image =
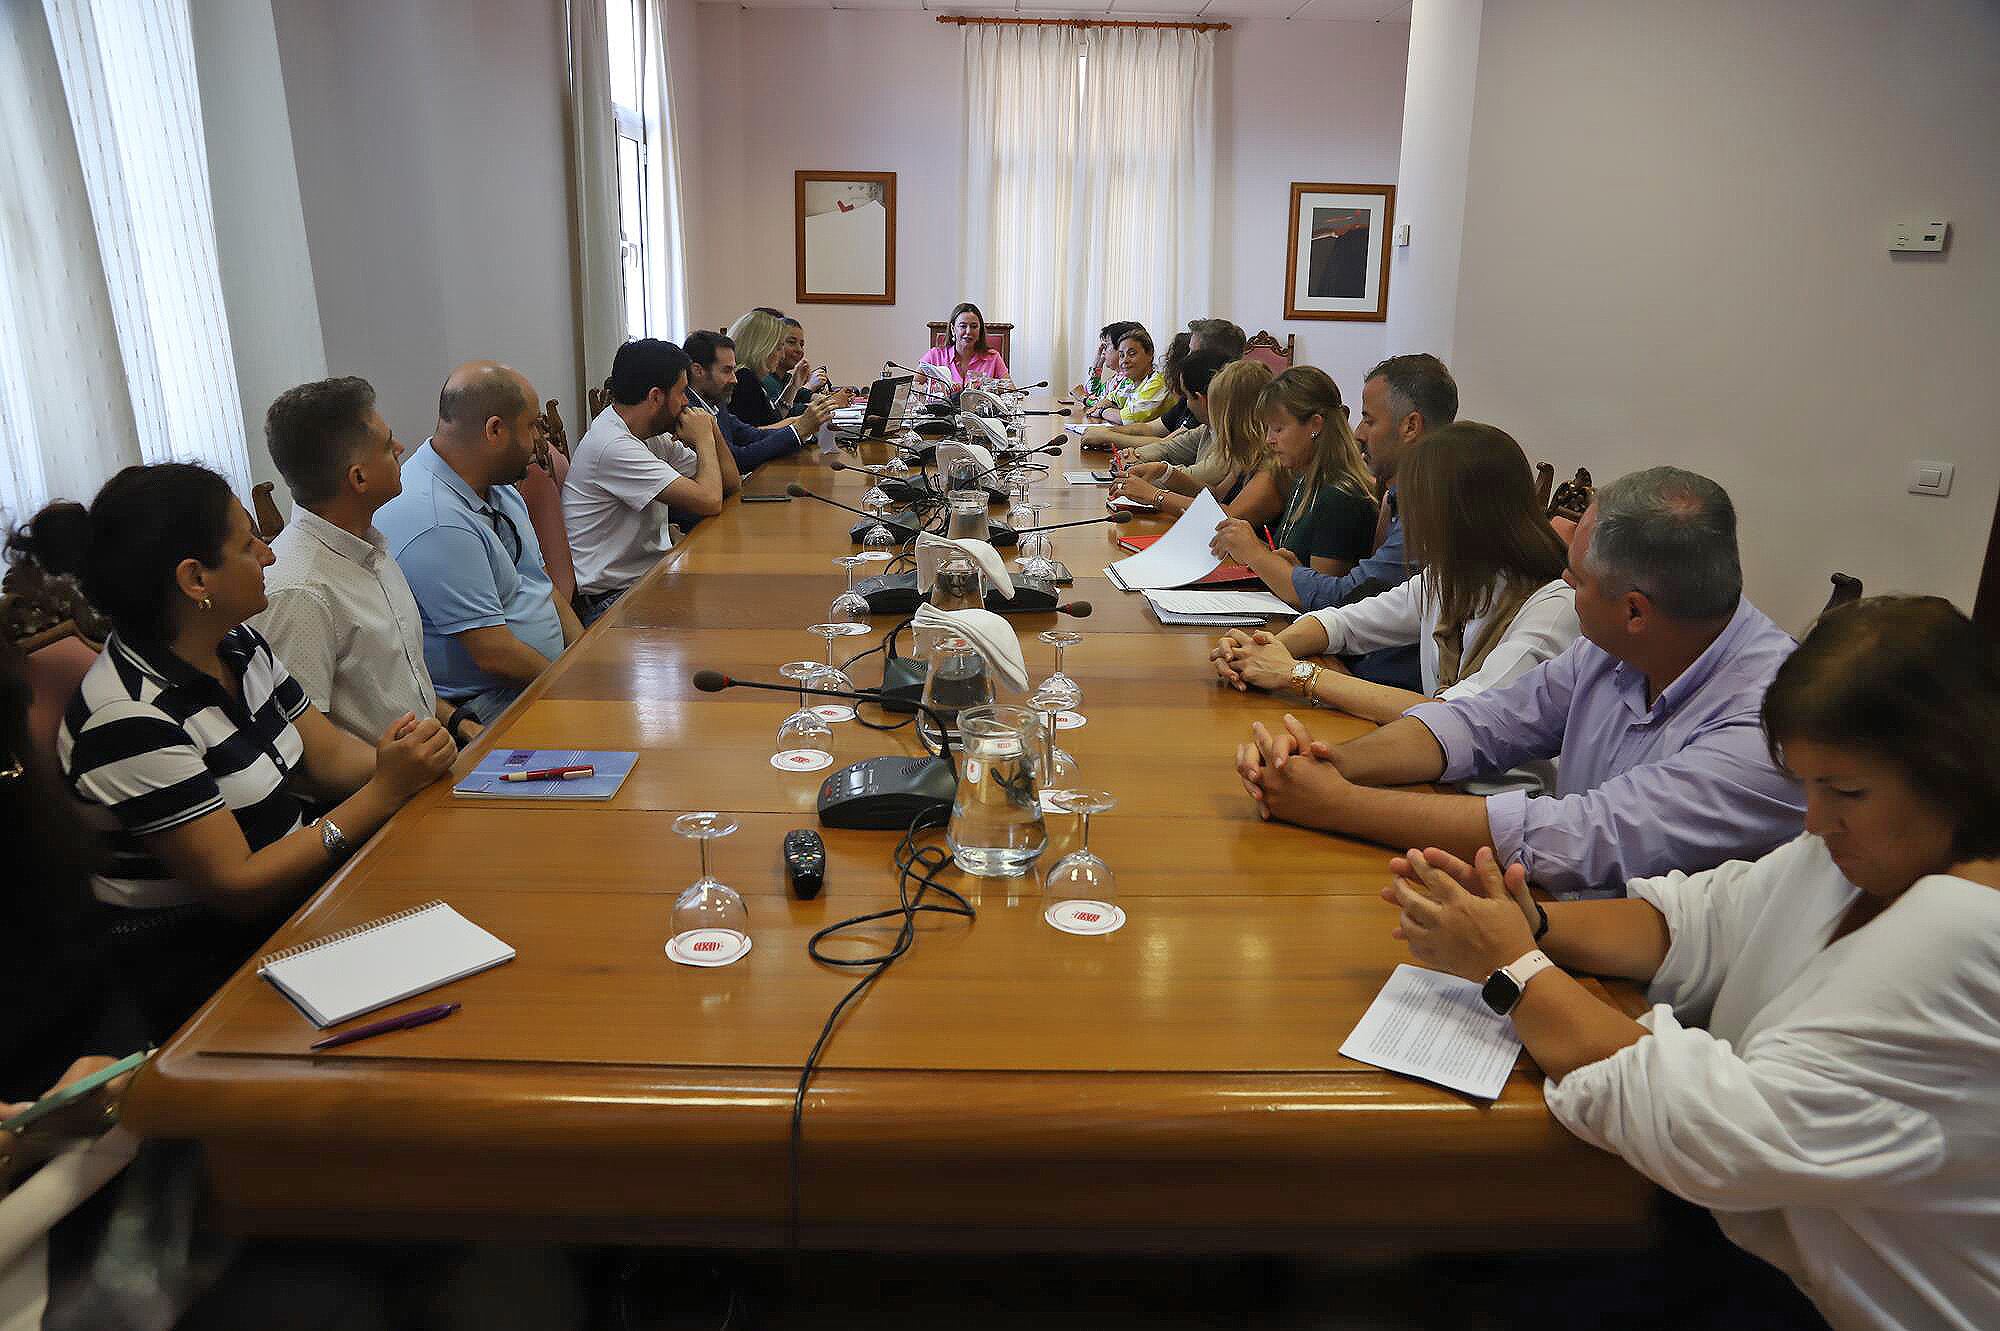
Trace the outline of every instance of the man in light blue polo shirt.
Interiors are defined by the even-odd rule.
[[[403,464],[403,493],[380,509],[375,520],[417,600],[423,623],[425,660],[437,692],[483,725],[499,714],[581,631],[573,612],[552,587],[525,502],[514,486],[524,477],[542,426],[535,389],[518,372],[494,362],[472,362],[455,369],[441,392],[436,432]]]

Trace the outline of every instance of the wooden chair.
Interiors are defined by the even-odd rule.
[[[604,385],[587,389],[587,408],[593,421],[610,405],[611,397],[608,378]]]
[[[1288,334],[1282,346],[1268,330],[1260,330],[1256,335],[1248,339],[1244,355],[1245,359],[1255,359],[1265,364],[1276,374],[1282,373],[1294,365],[1296,334]]]
[[[1537,507],[1548,513],[1553,485],[1554,469],[1552,464],[1541,462],[1534,466],[1535,479],[1535,499]]]
[[[1573,478],[1555,487],[1548,501],[1547,517],[1568,517],[1572,522],[1579,521],[1594,499],[1594,485],[1588,468],[1578,468]]]
[[[573,556],[562,511],[561,494],[569,466],[569,445],[557,400],[547,400],[542,418],[546,432],[545,442],[538,442],[532,461],[518,488],[527,507],[551,582],[564,600],[573,600],[577,588]]]
[[[1012,367],[1011,336],[1014,324],[989,322],[984,325],[988,345],[999,353],[1003,361]],[[928,325],[930,336],[929,347],[934,348],[948,347],[951,342],[950,325],[943,321],[931,321]]]
[[[274,499],[274,482],[265,481],[253,486],[253,511],[258,536],[268,544],[283,530],[285,518]]]
[[[1861,599],[1864,595],[1862,580],[1840,572],[1833,572],[1830,578],[1832,590],[1822,613]]]
[[[65,709],[76,694],[85,675],[98,658],[100,646],[85,638],[74,621],[66,621],[17,645],[26,659],[26,677],[31,691],[26,734],[45,772],[59,771],[56,755],[56,738]]]

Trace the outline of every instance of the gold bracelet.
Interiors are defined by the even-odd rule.
[[[1323,666],[1315,663],[1305,682],[1303,693],[1306,700],[1311,704],[1317,706],[1317,684],[1324,670]]]

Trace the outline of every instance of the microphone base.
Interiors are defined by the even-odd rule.
[[[914,613],[921,601],[915,572],[878,575],[855,582],[855,590],[867,600],[870,614],[907,616]],[[1016,575],[1014,579],[1015,595],[1012,599],[999,596],[996,589],[989,589],[985,599],[985,608],[1000,614],[1053,612],[1058,602],[1055,586],[1045,580]]]
[[[878,522],[894,533],[897,544],[906,544],[914,539],[922,528],[922,522],[911,510],[905,509],[891,512],[882,516]],[[876,525],[878,520],[874,518],[864,518],[850,528],[851,542],[856,545],[863,545],[868,531]]]
[[[880,757],[857,763],[830,774],[820,788],[817,804],[818,820],[825,827],[858,830],[905,830],[920,813],[936,809],[949,810],[956,795],[956,783],[950,765],[940,758]]]
[[[899,656],[888,659],[884,665],[881,692],[891,697],[880,704],[884,711],[900,714],[914,714],[921,700],[926,673],[925,663],[912,657]]]

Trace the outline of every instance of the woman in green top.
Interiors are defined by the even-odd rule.
[[[1296,607],[1291,570],[1302,565],[1327,574],[1344,574],[1373,548],[1378,512],[1374,483],[1349,425],[1338,387],[1322,369],[1300,365],[1278,375],[1259,397],[1258,409],[1275,456],[1290,480],[1284,509],[1276,527],[1276,550],[1265,544],[1249,523],[1231,518],[1218,526],[1211,548],[1218,557],[1249,566],[1275,595]]]

